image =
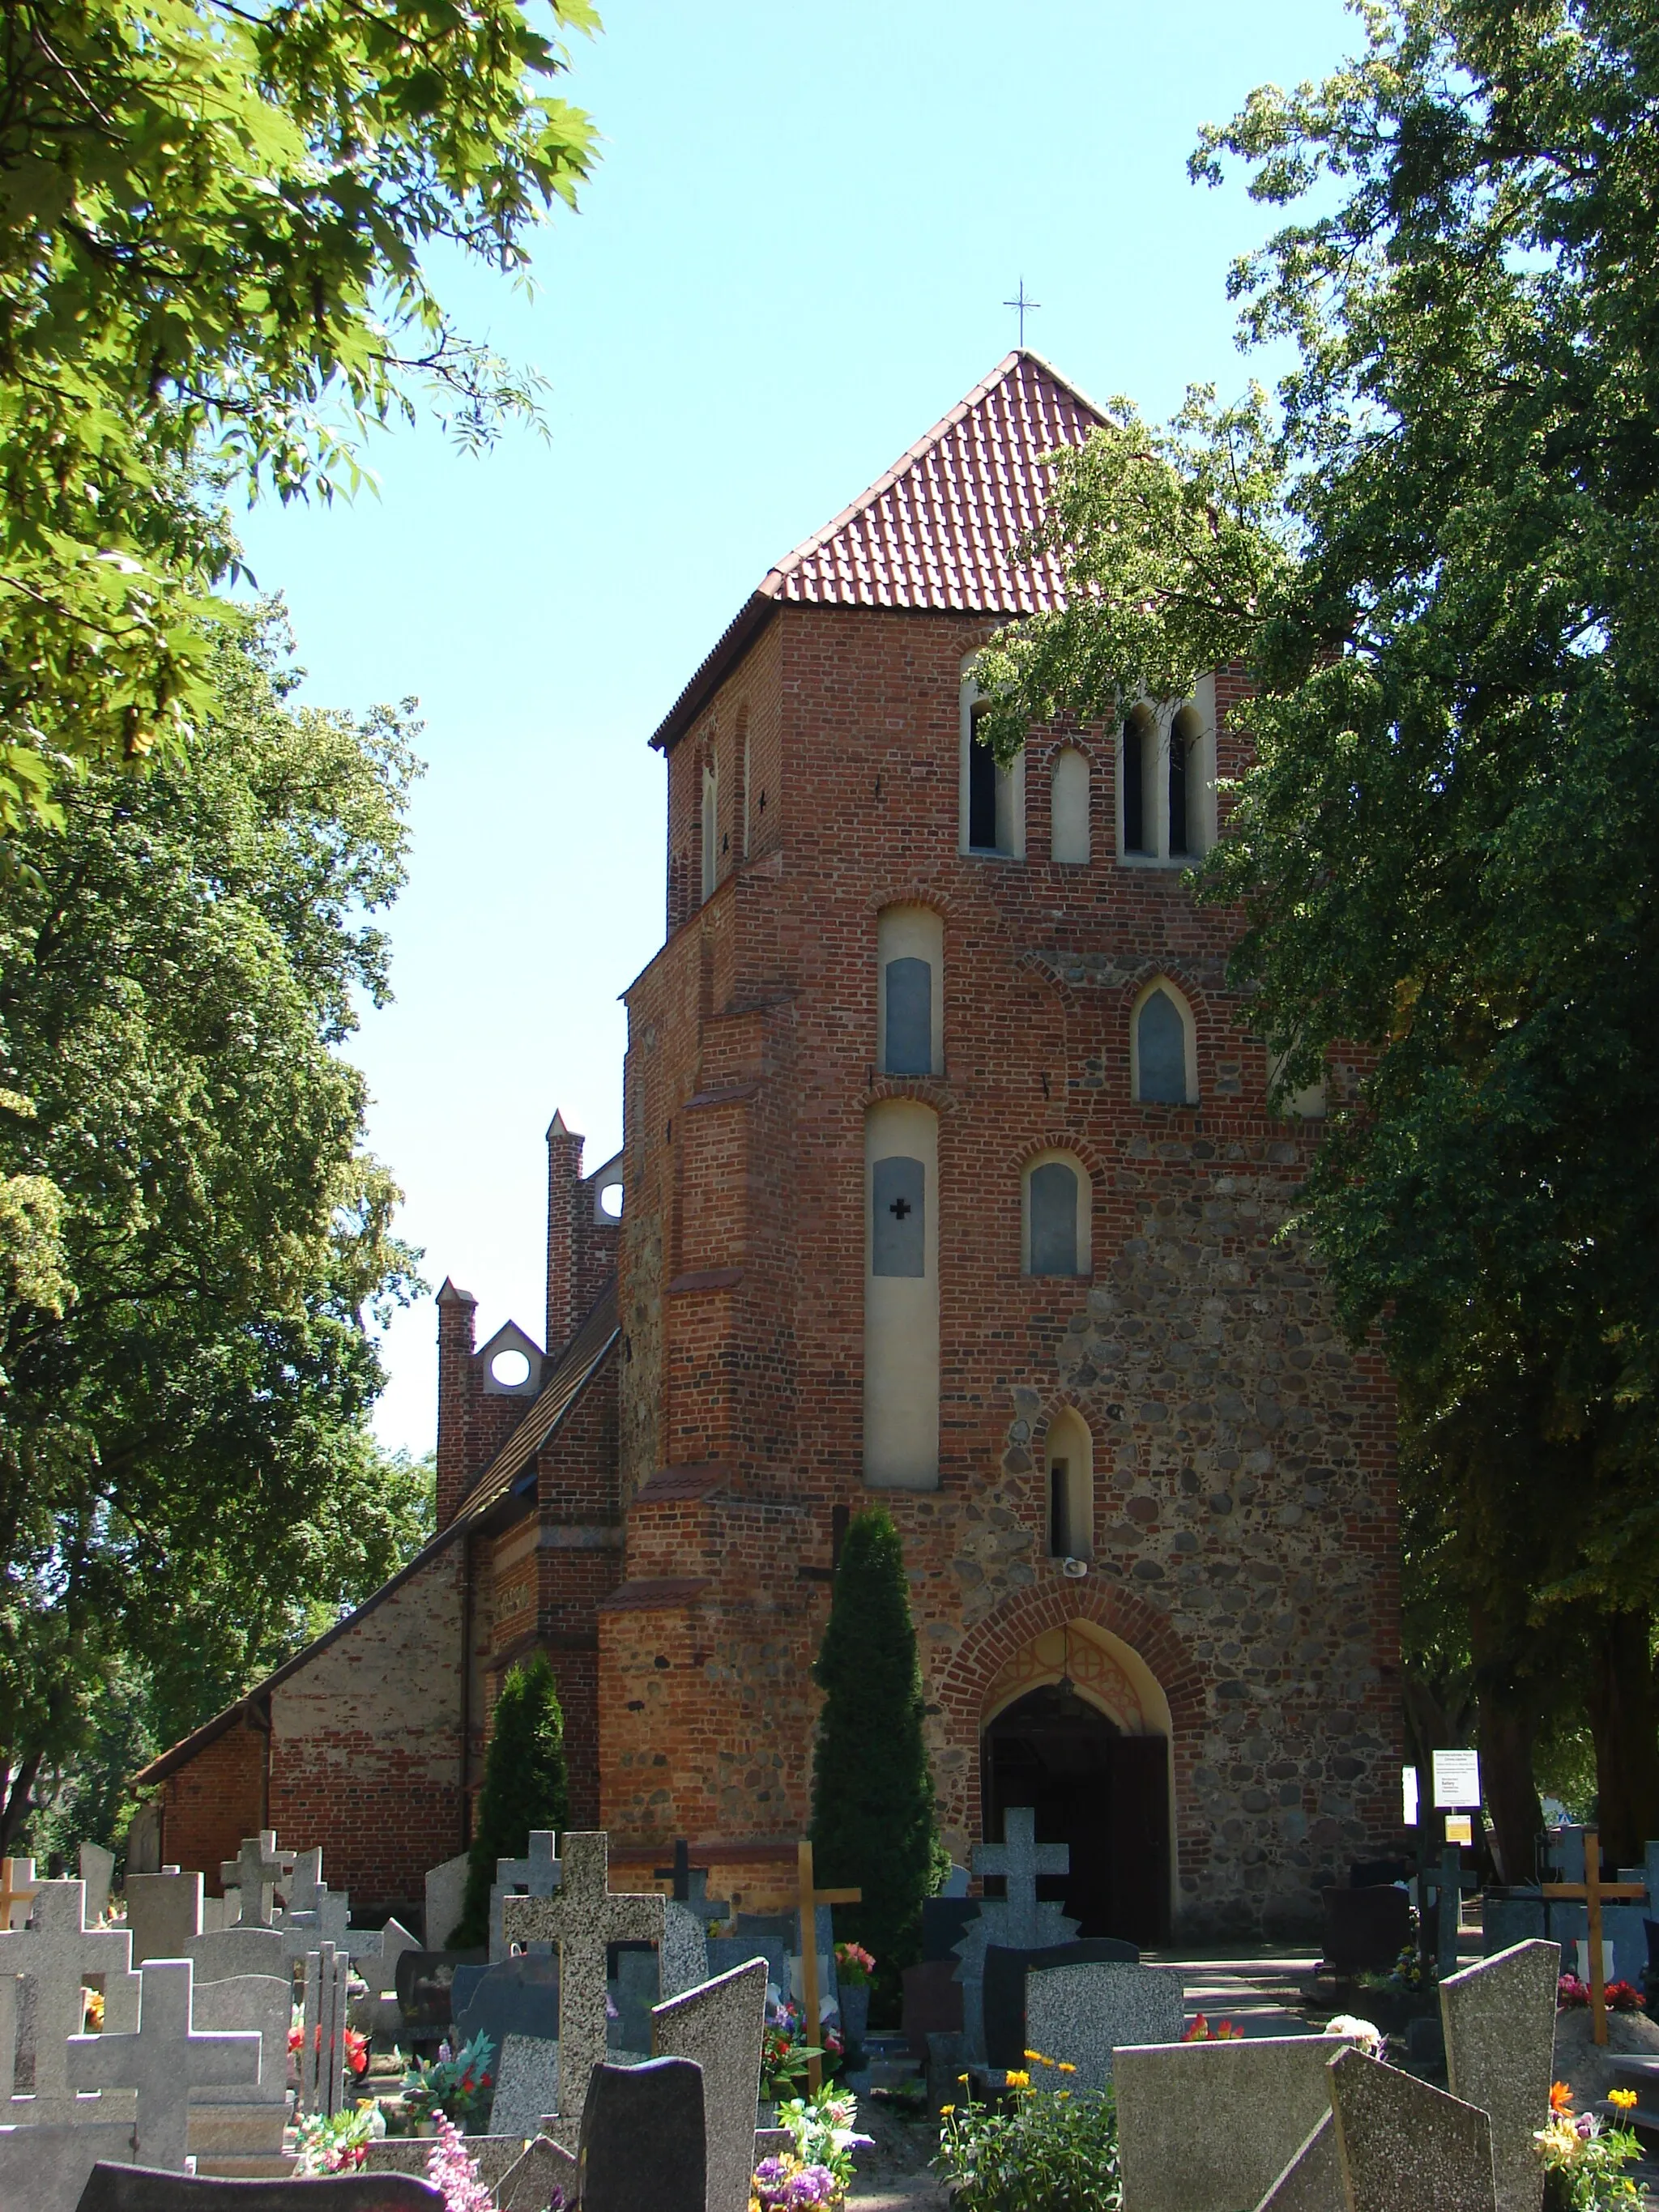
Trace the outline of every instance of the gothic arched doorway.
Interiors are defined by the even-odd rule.
[[[1126,1667],[1146,1673],[1131,1653],[1089,1624],[1076,1623],[1038,1638],[1005,1668],[993,1692],[981,1741],[981,1808],[986,1840],[1002,1841],[1004,1815],[1010,1806],[1031,1805],[1038,1843],[1065,1843],[1070,1851],[1070,1873],[1039,1880],[1038,1896],[1060,1900],[1084,1936],[1116,1936],[1146,1946],[1169,1941],[1170,1915],[1170,1739],[1157,1726],[1165,1713],[1151,1712]],[[1158,1694],[1148,1675],[1144,1692]]]

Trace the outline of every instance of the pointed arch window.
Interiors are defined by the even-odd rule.
[[[1136,1002],[1131,1018],[1131,1065],[1133,1096],[1141,1103],[1160,1104],[1196,1103],[1198,1094],[1195,1031],[1190,1010],[1182,994],[1167,978],[1160,977],[1149,985]]]

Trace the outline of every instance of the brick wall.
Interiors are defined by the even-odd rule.
[[[268,1824],[265,1818],[266,1733],[254,1718],[240,1719],[169,1778],[162,1787],[161,1862],[204,1871],[206,1894],[221,1895],[220,1865],[236,1857],[242,1839]]]
[[[815,1695],[806,1674],[828,1600],[796,1567],[828,1562],[831,1506],[861,1504],[864,1116],[874,1099],[901,1092],[938,1112],[942,1360],[939,1491],[884,1495],[907,1540],[943,1815],[957,1852],[978,1832],[979,1743],[985,1688],[1017,1650],[1068,1613],[1120,1638],[1150,1665],[1172,1710],[1181,1919],[1190,1933],[1306,1925],[1321,1878],[1392,1838],[1399,1747],[1397,1587],[1390,1393],[1377,1358],[1341,1343],[1322,1285],[1296,1243],[1277,1243],[1316,1132],[1267,1111],[1265,1048],[1242,1031],[1225,976],[1230,918],[1197,908],[1178,871],[1118,863],[1111,733],[1040,730],[1027,748],[1025,862],[957,854],[959,669],[989,627],[974,619],[786,606],[670,757],[668,945],[629,993],[628,1206],[623,1237],[620,1454],[628,1514],[627,1579],[599,1611],[603,1812],[622,1849],[675,1836],[757,1839],[799,1832],[806,1815]],[[884,905],[919,899],[944,920],[945,1075],[899,1081],[877,1073],[875,921]],[[1033,1280],[1020,1274],[1021,1162],[1048,1145],[1076,1152],[1092,1177],[1092,1272],[1086,1279]],[[1198,1107],[1142,1106],[1130,1097],[1128,1020],[1137,994],[1160,972],[1176,981],[1194,1015],[1201,1086]],[[1047,1558],[1042,1437],[1062,1404],[1089,1422],[1096,1457],[1096,1565],[1079,1584]],[[1048,770],[1063,739],[1092,761],[1092,861],[1066,867],[1048,860]],[[767,832],[744,860],[729,814],[740,787],[728,750],[746,714],[754,799],[764,777]],[[702,775],[710,752],[720,762],[721,879],[699,907]],[[1217,680],[1218,774],[1243,764],[1224,716],[1243,686],[1229,671]],[[652,1474],[714,1462],[720,1479],[692,1498]]]

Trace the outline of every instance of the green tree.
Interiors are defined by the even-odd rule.
[[[824,1886],[861,1887],[862,1904],[837,1909],[844,1924],[875,1955],[878,1991],[890,2007],[896,1994],[901,1971],[920,1956],[921,1903],[937,1881],[935,1802],[924,1735],[923,1694],[901,1538],[886,1510],[874,1508],[851,1518],[834,1582],[830,1613],[812,1677],[824,1693],[815,1746],[811,1825],[816,1876]]]
[[[554,1672],[546,1653],[538,1650],[527,1664],[515,1664],[509,1671],[497,1698],[478,1805],[477,1829],[471,1846],[462,1917],[447,1939],[453,1948],[477,1948],[489,1942],[490,1893],[499,1858],[526,1856],[532,1830],[564,1830],[568,1818],[568,1777],[563,1742],[563,1719]]]
[[[184,739],[208,712],[212,690],[209,616],[235,548],[190,491],[193,466],[291,498],[356,482],[356,439],[367,425],[410,415],[422,386],[462,443],[486,441],[506,416],[534,414],[535,386],[454,326],[434,287],[434,254],[461,253],[522,276],[534,222],[556,202],[571,202],[593,155],[592,126],[555,90],[568,65],[562,33],[598,27],[586,0],[9,0],[0,16],[0,832],[54,801],[55,763],[138,760]]]
[[[993,745],[1006,757],[1032,720],[1060,710],[1109,720],[1127,695],[1182,696],[1201,669],[1242,660],[1257,691],[1238,716],[1255,750],[1205,877],[1244,922],[1234,975],[1292,1085],[1357,1044],[1364,1078],[1351,1109],[1331,1118],[1305,1207],[1349,1327],[1382,1322],[1409,1431],[1406,1474],[1448,1528],[1480,1525],[1492,1696],[1527,1636],[1550,1628],[1583,1652],[1607,1848],[1625,1857],[1659,1830],[1659,1692],[1650,1654],[1659,1573],[1655,1368],[1659,1334],[1659,1189],[1648,1132],[1659,1083],[1659,575],[1648,550],[1659,511],[1659,178],[1651,137],[1659,67],[1650,9],[1623,0],[1395,0],[1364,9],[1364,47],[1322,84],[1260,88],[1231,124],[1203,132],[1193,173],[1214,182],[1229,156],[1247,164],[1255,199],[1292,212],[1231,277],[1246,341],[1289,340],[1297,358],[1272,405],[1259,390],[1224,409],[1205,390],[1161,433],[1117,402],[1114,427],[1059,467],[1046,538],[1071,570],[1069,611],[1018,626],[991,659]],[[1525,1762],[1527,1727],[1482,1735],[1500,1762]],[[1531,1774],[1507,1778],[1499,1795],[1523,1820]],[[1489,1440],[1521,1434],[1522,1462],[1505,1467]]]
[[[0,1847],[10,1849],[35,1799],[86,1747],[106,1683],[131,1659],[147,1670],[149,1726],[161,1741],[201,1718],[386,1574],[419,1533],[422,1478],[388,1473],[366,1425],[382,1375],[363,1317],[414,1289],[408,1254],[389,1233],[396,1188],[362,1146],[366,1086],[337,1049],[356,1024],[355,1001],[386,1000],[386,945],[373,918],[402,884],[412,726],[405,711],[351,717],[284,705],[278,620],[270,615],[216,653],[215,711],[179,759],[145,778],[95,772],[65,784],[62,829],[31,825],[18,841],[25,865],[0,884],[0,1177],[30,1185],[40,1245],[28,1267],[0,1274]]]

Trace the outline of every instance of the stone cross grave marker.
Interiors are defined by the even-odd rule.
[[[18,1913],[33,1898],[38,1887],[34,1876],[35,1863],[33,1858],[8,1857],[0,1860],[0,1931],[22,1925]]]
[[[326,1941],[307,1955],[299,2100],[301,2110],[332,2117],[344,2104],[344,2036],[347,2022],[349,1958]]]
[[[802,1944],[802,1972],[806,2034],[815,2046],[822,2032],[819,2011],[818,1959],[817,1932],[817,1914],[818,1906],[863,1901],[860,1888],[818,1889],[815,1887],[812,1844],[805,1838],[798,1844],[798,1899]],[[822,2061],[815,2056],[807,2062],[810,2090],[815,2094],[822,2084]]]
[[[1329,2062],[1328,2080],[1336,2144],[1350,2212],[1496,2212],[1491,2125],[1486,2114],[1416,2078],[1351,2047]]]
[[[295,1864],[295,1855],[277,1852],[275,1831],[262,1831],[258,1836],[243,1839],[236,1859],[222,1863],[220,1871],[222,1884],[239,1889],[239,1908],[235,1926],[270,1927],[272,1923],[272,1905],[269,1893],[280,1884]]]
[[[131,2030],[138,2020],[139,1978],[130,1968],[131,1938],[125,1929],[87,1929],[84,1920],[84,1885],[77,1880],[42,1882],[35,1892],[30,1924],[24,1929],[0,1933],[0,1976],[22,1975],[33,1981],[35,2059],[34,2098],[12,2106],[10,2118],[40,2123],[66,2122],[77,2116],[67,2072],[66,2039],[81,2033],[83,2014],[82,1984],[88,1975],[103,1976],[106,2030]]]
[[[1063,1844],[1039,1845],[1036,1843],[1034,1808],[1012,1806],[1004,1812],[1004,1844],[975,1844],[970,1853],[975,1873],[1006,1877],[1006,1898],[984,1901],[954,1948],[960,1961],[956,1976],[963,1989],[963,2027],[969,2058],[981,2063],[986,2061],[982,1989],[986,1952],[991,1945],[1028,1950],[1065,1943],[1076,1932],[1079,1923],[1066,1916],[1059,1902],[1038,1900],[1036,1884],[1040,1876],[1069,1872],[1069,1846]]]
[[[560,2114],[580,2121],[594,2069],[604,2061],[605,2048],[607,1946],[613,1942],[648,1942],[661,1947],[665,1925],[665,1901],[659,1893],[611,1893],[608,1886],[608,1837],[599,1831],[565,1834],[561,1887],[548,1897],[510,1896],[502,1899],[503,1933],[507,1942],[550,1940],[558,1945],[560,1969]]]
[[[755,2131],[765,2017],[767,1962],[758,1958],[653,2008],[652,2056],[694,2059],[702,2069],[707,2155],[707,2212],[747,2212],[755,2156]]]
[[[1548,2107],[1553,2070],[1556,2000],[1561,1948],[1554,1942],[1532,1939],[1495,1954],[1442,1981],[1439,1992],[1450,2093],[1489,2116],[1498,2212],[1540,2212],[1545,2172],[1535,2154],[1534,2135]]]
[[[499,1963],[509,1955],[509,1947],[502,1931],[501,1906],[506,1896],[515,1893],[542,1897],[550,1896],[559,1887],[562,1868],[556,1854],[556,1835],[554,1831],[531,1831],[524,1859],[498,1859],[490,1895],[489,1951],[491,1964]]]
[[[1647,1894],[1645,1884],[1606,1883],[1601,1880],[1599,1833],[1589,1826],[1583,1832],[1584,1878],[1582,1883],[1547,1883],[1541,1886],[1544,1899],[1583,1900],[1586,1905],[1589,1942],[1589,1982],[1594,2041],[1600,2046],[1607,2043],[1607,2016],[1601,1911],[1603,1901],[1643,1899]]]
[[[184,2171],[191,2089],[256,2082],[260,2071],[261,2037],[254,2032],[198,2033],[191,2026],[193,1966],[187,1960],[147,1962],[143,1967],[138,2028],[131,2033],[71,2037],[67,2045],[69,2081],[74,2090],[130,2088],[137,2092],[137,2154],[141,2164],[176,2172]]]

